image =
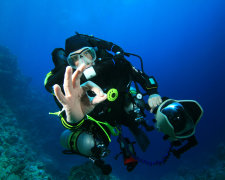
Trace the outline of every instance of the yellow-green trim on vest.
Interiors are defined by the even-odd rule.
[[[56,115],[60,117],[61,118],[61,122],[64,127],[71,130],[74,130],[80,127],[83,123],[85,119],[85,118],[80,121],[76,126],[73,126],[68,123],[67,122],[62,115],[63,110],[58,112],[53,113],[49,112],[49,114],[54,115]]]
[[[49,77],[53,75],[52,71],[50,71],[46,76],[44,81],[44,85],[46,85]]]
[[[109,124],[110,123],[104,122],[103,122],[96,120],[90,116],[88,115],[86,115],[84,119],[83,119],[75,126],[73,126],[67,123],[67,122],[62,115],[62,113],[64,110],[61,111],[53,113],[50,112],[49,114],[54,115],[56,115],[60,117],[61,118],[61,122],[64,127],[71,130],[75,130],[79,128],[80,126],[81,128],[81,126],[85,120],[89,120],[95,122],[103,131],[106,135],[110,143],[111,141],[110,135],[107,132],[102,126],[101,124],[105,125],[109,130],[112,135],[114,136],[118,136],[120,132],[117,127],[114,127]]]
[[[52,71],[51,70],[46,76],[44,82],[44,86],[46,86],[47,82],[49,78],[49,77],[53,75]],[[52,92],[51,94],[55,96],[56,95]]]

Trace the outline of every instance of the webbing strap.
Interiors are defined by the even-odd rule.
[[[107,122],[103,122],[96,120],[90,116],[88,115],[86,115],[84,119],[83,119],[75,126],[72,125],[68,123],[67,122],[64,118],[62,114],[62,113],[64,110],[61,111],[52,113],[51,112],[48,114],[55,115],[56,115],[60,117],[61,119],[61,121],[64,127],[66,127],[68,129],[73,130],[77,129],[82,125],[85,120],[89,120],[95,122],[102,130],[106,135],[110,143],[111,141],[111,140],[110,136],[101,124],[105,125],[109,130],[112,135],[114,136],[118,136],[120,132],[118,129],[118,128],[112,126],[108,123]]]

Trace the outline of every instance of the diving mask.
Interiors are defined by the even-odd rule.
[[[95,48],[89,47],[84,47],[84,49],[83,47],[79,53],[76,52],[78,51],[73,52],[69,54],[67,60],[69,65],[75,69],[81,64],[84,63],[87,65],[93,65],[94,61],[95,63],[96,57],[96,53],[94,49]]]

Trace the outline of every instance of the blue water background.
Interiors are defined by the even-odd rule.
[[[114,0],[110,1],[104,0],[95,1],[67,0],[63,1],[55,0],[30,1],[26,0],[1,0],[0,5],[0,44],[8,47],[18,58],[18,64],[23,74],[32,78],[31,86],[43,93],[47,93],[44,88],[43,83],[45,76],[53,67],[51,59],[51,51],[58,46],[64,48],[65,39],[73,35],[75,31],[86,34],[92,34],[98,37],[115,43],[121,46],[125,51],[139,54],[143,59],[145,72],[150,75],[154,75],[159,82],[159,92],[162,96],[166,96],[176,99],[193,99],[198,101],[204,109],[204,116],[197,127],[196,134],[199,145],[183,155],[180,161],[172,157],[164,167],[150,167],[141,164],[131,173],[126,172],[121,159],[117,161],[113,160],[113,156],[119,151],[118,145],[114,142],[110,145],[113,153],[107,160],[113,164],[113,173],[117,175],[122,179],[134,178],[147,179],[157,179],[162,175],[175,170],[185,162],[193,162],[193,168],[204,161],[205,156],[213,151],[217,144],[225,141],[225,121],[224,106],[225,95],[225,4],[225,0],[185,0],[181,1],[173,0],[166,1],[160,0]],[[167,153],[168,144],[162,140],[162,134],[155,132],[149,134],[151,145],[146,153],[140,152],[140,148],[136,147],[138,154],[147,160],[157,160]],[[45,147],[47,152],[58,158],[61,170],[65,170],[86,160],[76,156],[65,156],[60,153],[62,149],[59,144],[58,137],[63,129],[58,128],[56,132],[55,142]],[[58,120],[52,116],[45,122],[50,124],[55,123],[61,126]],[[132,64],[140,69],[139,59],[131,58]],[[56,107],[49,107],[45,112],[54,111]],[[49,102],[53,100],[49,94]],[[149,119],[154,118],[150,114]]]

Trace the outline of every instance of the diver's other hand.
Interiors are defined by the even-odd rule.
[[[158,94],[153,94],[149,96],[148,101],[149,106],[151,110],[149,111],[152,113],[154,109],[162,103],[162,100],[160,95]]]
[[[86,114],[91,112],[95,107],[97,104],[103,101],[107,98],[107,95],[103,93],[103,92],[100,87],[99,87],[95,84],[94,83],[89,81],[81,85],[80,84],[80,78],[82,74],[86,67],[84,63],[82,65],[78,67],[76,71],[72,74],[72,68],[68,66],[65,73],[64,78],[64,82],[63,86],[65,94],[66,95],[63,94],[59,85],[55,85],[54,87],[54,91],[57,98],[62,105],[66,112],[68,122],[73,123],[78,122],[83,119],[83,118]],[[85,93],[89,90],[93,91],[97,95],[93,98],[91,98]]]

